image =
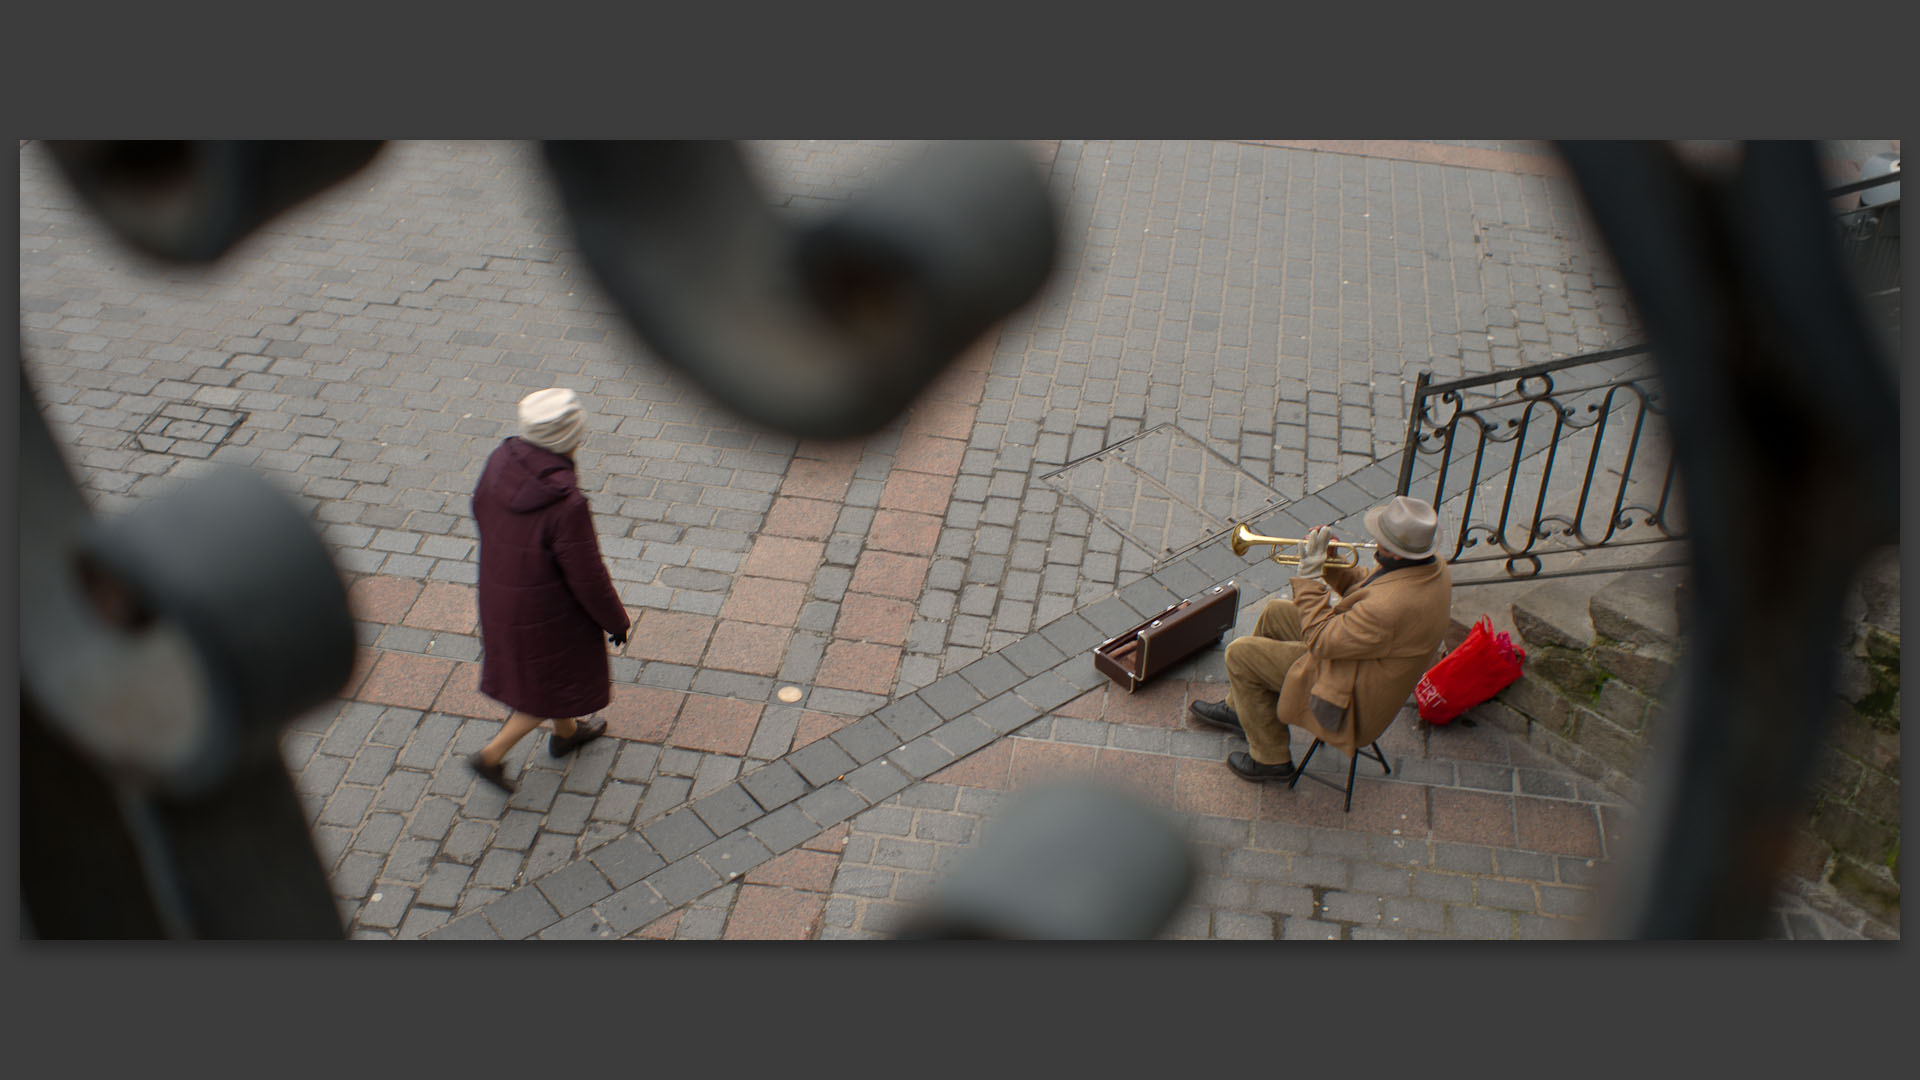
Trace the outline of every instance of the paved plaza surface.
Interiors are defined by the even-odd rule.
[[[1407,712],[1382,741],[1394,772],[1363,760],[1351,814],[1326,785],[1250,785],[1222,764],[1237,741],[1187,718],[1187,701],[1225,696],[1219,647],[1128,696],[1094,673],[1087,652],[1104,637],[1224,580],[1241,584],[1244,628],[1287,571],[1226,549],[1223,521],[1252,515],[1267,534],[1330,521],[1359,536],[1359,512],[1393,491],[1413,378],[1481,373],[1641,340],[1622,293],[1556,159],[1528,143],[1060,143],[1030,144],[1065,216],[1061,263],[1042,296],[971,349],[889,429],[860,441],[802,441],[741,422],[648,354],[588,275],[530,143],[390,143],[367,171],[271,223],[212,269],[161,268],[134,257],[81,210],[37,144],[21,148],[21,306],[27,369],[40,404],[95,509],[113,515],[225,462],[260,469],[305,501],[347,580],[359,632],[359,664],[338,700],[295,721],[283,744],[349,932],[360,938],[843,938],[887,936],[951,861],[970,852],[1006,794],[1066,771],[1092,769],[1171,811],[1187,825],[1204,873],[1166,934],[1178,938],[1570,937],[1632,819],[1621,799],[1488,727],[1425,728]],[[608,737],[557,761],[536,734],[509,756],[516,796],[476,782],[461,760],[498,731],[507,709],[479,694],[471,485],[527,392],[557,383],[585,396],[591,432],[577,459],[613,579],[638,622],[614,661]],[[830,209],[916,149],[909,144],[746,143],[770,202],[795,217]],[[1775,927],[1781,937],[1831,931],[1800,912]],[[1345,760],[1324,751],[1312,771],[1343,780]]]

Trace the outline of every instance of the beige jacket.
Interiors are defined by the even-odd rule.
[[[1422,674],[1431,666],[1449,625],[1450,573],[1443,559],[1431,564],[1394,571],[1361,588],[1360,584],[1377,566],[1327,567],[1322,579],[1292,578],[1294,600],[1299,610],[1308,651],[1291,665],[1276,709],[1283,722],[1303,728],[1349,756],[1378,739],[1407,700]],[[1337,735],[1316,720],[1309,697],[1318,697],[1334,709],[1352,709]],[[1328,586],[1342,594],[1336,602]]]

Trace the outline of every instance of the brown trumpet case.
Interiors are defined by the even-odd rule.
[[[1161,672],[1223,637],[1238,619],[1239,589],[1230,581],[1193,598],[1170,605],[1163,613],[1104,641],[1093,650],[1094,667],[1130,693]]]

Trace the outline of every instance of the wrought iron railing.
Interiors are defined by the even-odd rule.
[[[1426,371],[1416,381],[1398,493],[1421,495],[1441,510],[1448,525],[1444,549],[1458,582],[1552,577],[1622,568],[1619,560],[1596,561],[1580,557],[1599,548],[1660,547],[1636,553],[1633,567],[1678,565],[1684,558],[1674,464],[1663,437],[1666,411],[1645,346],[1634,346],[1435,384]],[[1429,481],[1416,482],[1416,464],[1424,459],[1434,465]]]
[[[1458,585],[1681,565],[1685,532],[1665,425],[1667,410],[1647,347],[1637,345],[1437,383],[1424,371],[1415,383],[1397,492],[1425,497],[1441,510],[1449,532],[1443,542]],[[1900,312],[1899,205],[1897,199],[1837,215],[1842,253],[1873,321],[1898,338]],[[1896,173],[1830,190],[1835,197],[1898,182]]]

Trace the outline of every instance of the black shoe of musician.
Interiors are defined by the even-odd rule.
[[[1252,781],[1289,780],[1297,770],[1292,761],[1271,765],[1263,764],[1256,761],[1245,751],[1233,751],[1226,760],[1231,770],[1244,779]]]
[[[1211,702],[1195,701],[1190,704],[1190,711],[1195,718],[1208,725],[1237,733],[1244,733],[1244,728],[1234,709],[1226,702]]]

